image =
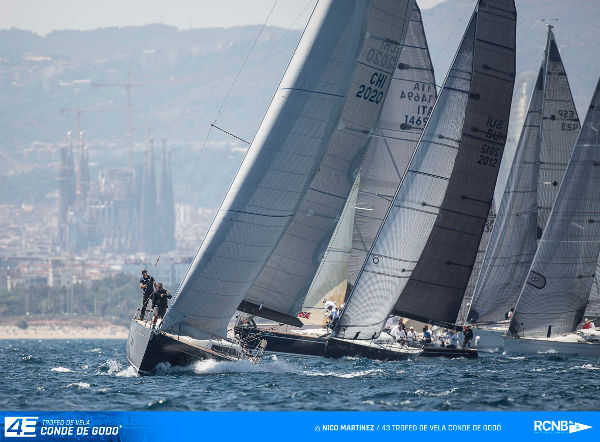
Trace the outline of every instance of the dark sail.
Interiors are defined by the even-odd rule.
[[[450,322],[455,321],[470,276],[490,207],[505,142],[515,73],[515,37],[516,11],[512,0],[480,2],[472,17],[423,135],[361,272],[340,322],[337,336],[350,338],[369,339],[380,331],[390,311],[416,319]]]
[[[503,320],[507,311],[514,307],[534,257],[539,239],[546,226],[547,220],[562,180],[579,131],[580,125],[566,74],[551,28],[549,28],[546,49],[517,148],[495,225],[476,288],[469,319],[474,322],[495,322]]]

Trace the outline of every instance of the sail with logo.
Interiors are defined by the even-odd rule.
[[[505,350],[513,352],[528,352],[549,351],[600,356],[600,342],[596,339],[592,342],[573,334],[582,321],[592,287],[600,249],[600,139],[600,80],[597,85],[549,219],[532,263],[529,274],[520,294],[509,329],[510,336],[504,339]]]
[[[487,323],[496,323],[505,319],[505,315],[515,304],[532,262],[539,239],[546,226],[550,210],[555,199],[580,128],[580,124],[566,74],[551,27],[549,26],[545,51],[509,176],[477,284],[469,316],[470,322]]]
[[[494,2],[480,1],[475,9],[435,106],[405,175],[365,261],[336,331],[336,338],[371,340],[380,333],[390,312],[413,319],[443,323],[455,322],[471,273],[492,202],[495,185],[505,142],[515,75],[515,36],[516,12],[513,0],[504,0]]]
[[[384,102],[396,62],[395,54],[404,39],[414,0],[380,0],[347,2],[340,0],[328,0],[317,4],[291,61],[239,171],[168,311],[159,330],[161,339],[174,339],[180,344],[182,335],[207,345],[213,337],[227,338],[227,323],[237,309],[291,324],[300,324],[297,313],[317,270],[319,253],[329,242],[355,179],[353,171],[361,161]],[[128,345],[128,359],[140,370],[163,357],[178,363],[182,352],[167,356],[168,345],[153,339],[156,335],[134,319]],[[215,357],[202,348],[196,352],[198,358]]]
[[[344,245],[330,247],[321,264],[303,307],[302,311],[308,313],[309,306],[313,306],[313,323],[323,323],[323,299],[335,301],[339,308],[344,302],[348,284],[353,285],[364,258],[380,226],[428,119],[437,96],[434,73],[419,7],[415,2],[410,18],[404,44],[398,56],[398,61],[380,117],[372,136],[363,162],[360,169],[360,184],[356,195],[352,194],[348,201],[353,200],[354,204],[347,207],[339,224],[345,228],[333,237],[338,243],[343,239]],[[350,228],[349,236],[343,233],[349,224]],[[331,291],[331,286],[336,287],[335,291]]]

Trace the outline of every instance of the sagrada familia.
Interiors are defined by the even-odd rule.
[[[56,251],[67,254],[74,254],[93,249],[99,249],[109,253],[138,253],[156,254],[175,250],[175,215],[170,158],[163,139],[159,181],[157,186],[155,167],[153,138],[149,138],[144,163],[133,167],[114,167],[101,170],[96,181],[90,178],[88,147],[84,141],[83,133],[79,133],[79,161],[75,169],[72,137],[69,132],[68,144],[60,149],[60,166],[57,179],[59,185],[58,214],[58,230],[55,242]]]

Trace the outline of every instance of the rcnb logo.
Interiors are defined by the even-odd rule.
[[[38,417],[14,417],[4,416],[4,438],[15,437],[36,437],[36,426]]]
[[[593,427],[584,424],[578,423],[571,421],[539,421],[535,420],[534,423],[534,432],[549,433],[573,433],[589,429]]]

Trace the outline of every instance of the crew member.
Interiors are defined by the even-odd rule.
[[[513,306],[505,315],[505,319],[511,320],[514,315],[514,308]]]
[[[140,313],[140,319],[144,320],[147,305],[152,295],[154,290],[157,286],[157,285],[153,277],[149,275],[146,269],[142,269],[142,276],[139,281],[143,296],[143,302],[142,307]]]
[[[409,342],[411,342],[416,341],[417,335],[416,337],[416,333],[413,327],[411,326],[407,334],[407,338]]]
[[[464,335],[463,348],[470,348],[471,346],[471,342],[473,338],[473,333],[472,329],[468,326],[464,326],[463,335]]]
[[[458,334],[453,330],[449,330],[448,334],[449,336],[449,342],[448,347],[451,348],[457,348],[458,346]]]
[[[426,324],[423,328],[423,343],[426,344],[430,344],[432,341],[432,336],[430,331],[427,325]]]
[[[163,318],[167,310],[168,304],[168,299],[173,298],[163,287],[162,283],[158,283],[157,288],[152,294],[152,306],[154,313],[153,324],[153,328],[159,318]]]

